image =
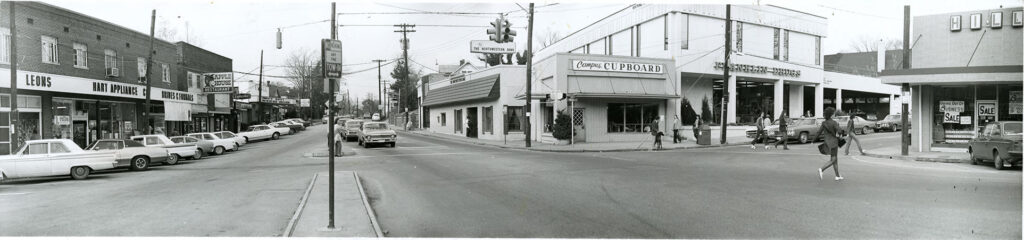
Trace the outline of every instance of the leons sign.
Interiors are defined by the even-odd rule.
[[[768,73],[779,76],[785,76],[798,77],[802,74],[800,70],[787,69],[783,68],[771,67],[754,65],[742,64],[730,64],[730,71],[753,73]],[[714,69],[723,69],[725,64],[722,62],[715,62]]]
[[[594,71],[617,72],[637,73],[656,74],[660,74],[664,73],[664,68],[662,64],[640,63],[618,62],[588,61],[586,60],[572,60],[571,65],[571,70],[582,71]]]
[[[136,84],[84,78],[28,71],[18,71],[17,87],[21,89],[52,92],[57,92],[128,98],[139,99],[146,99],[146,90],[145,86]],[[154,100],[188,103],[195,103],[195,95],[192,93],[160,88],[156,87],[152,87],[153,94],[150,98]],[[0,69],[0,88],[10,88],[10,69]]]

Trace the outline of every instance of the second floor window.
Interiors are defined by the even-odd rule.
[[[146,68],[146,58],[142,57],[138,57],[137,60],[138,78],[140,83],[145,82],[146,80],[147,69]]]
[[[88,68],[87,61],[88,57],[87,50],[87,46],[83,44],[79,43],[73,43],[74,55],[74,67],[86,69]]]
[[[10,44],[11,36],[9,28],[0,28],[0,63],[8,64],[10,63],[9,59],[10,51]]]
[[[161,64],[162,74],[162,78],[163,82],[171,82],[170,75],[170,70],[168,65],[166,64]]]
[[[59,64],[58,60],[57,39],[52,37],[47,36],[41,36],[42,62],[44,63]]]
[[[106,70],[108,76],[119,76],[118,61],[117,54],[115,50],[105,49],[104,52],[104,63]]]

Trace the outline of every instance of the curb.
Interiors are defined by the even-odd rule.
[[[384,236],[375,215],[375,211],[372,208],[365,193],[364,188],[361,183],[361,181],[357,173],[353,170],[353,177],[354,177],[365,208],[369,217],[369,219],[376,235],[379,238],[383,238]]]
[[[400,130],[404,132],[421,136],[452,141],[456,141],[464,143],[508,149],[514,149],[541,152],[551,152],[574,153],[597,152],[597,153],[608,152],[647,152],[652,150],[646,149],[638,149],[634,148],[620,149],[592,150],[582,149],[568,149],[564,150],[558,149],[539,149],[514,146],[498,145],[477,142],[463,141],[457,139],[435,136],[428,134],[411,131]],[[728,143],[723,145],[705,145],[691,146],[664,148],[656,151],[679,150],[694,149],[713,148],[722,147],[741,146],[748,143]]]
[[[300,201],[300,203],[285,229],[285,231],[282,235],[282,237],[291,237],[291,235],[294,230],[296,223],[302,212],[310,194],[313,187],[318,176],[318,173],[314,173],[313,177],[304,194]]]
[[[943,158],[931,157],[920,157],[906,156],[892,155],[880,154],[872,153],[868,151],[864,151],[864,156],[879,158],[893,159],[911,161],[929,162],[948,163],[968,163],[971,161],[968,159]]]

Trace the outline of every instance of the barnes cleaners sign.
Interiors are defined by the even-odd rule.
[[[618,62],[588,61],[586,60],[571,60],[572,70],[581,71],[594,71],[617,72],[635,73],[658,74],[664,73],[664,67],[660,64],[640,63]]]

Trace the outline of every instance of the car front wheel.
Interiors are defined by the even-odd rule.
[[[178,154],[170,154],[165,162],[165,164],[170,165],[176,165],[180,158]]]
[[[131,159],[131,169],[136,171],[148,169],[150,161],[147,157],[143,156],[137,156]]]
[[[215,146],[214,153],[216,155],[220,155],[224,153],[225,152],[225,148],[222,146],[217,146],[216,148]]]
[[[271,137],[272,140],[276,140],[279,139],[280,136],[278,132],[277,134],[275,131]]]
[[[972,148],[969,148],[969,154],[970,164],[973,165],[978,165],[979,163],[979,161],[974,152]]]
[[[198,160],[202,158],[205,153],[206,152],[201,149],[197,149],[195,153],[192,157],[191,159],[194,160]]]
[[[809,142],[809,137],[807,132],[801,132],[799,138],[799,142],[805,144]]]
[[[999,170],[1003,170],[1007,168],[1004,166],[1004,162],[1002,158],[1000,156],[998,152],[994,150],[992,154],[993,154],[995,169]]]
[[[87,167],[83,166],[79,166],[71,169],[71,177],[76,180],[82,180],[87,178],[91,171],[91,169]]]

